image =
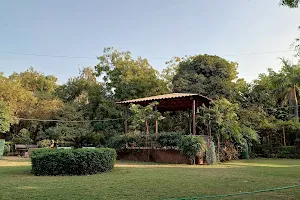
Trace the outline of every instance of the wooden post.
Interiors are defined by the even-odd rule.
[[[125,123],[125,134],[128,134],[128,106],[126,106],[125,111],[125,120],[124,125]]]
[[[196,108],[195,101],[193,98],[192,114],[193,122],[192,127],[193,125],[192,129],[193,127],[193,135],[196,135],[196,121],[195,117],[196,119],[195,112]]]
[[[192,134],[192,125],[191,112],[192,111],[188,110],[188,115],[189,129],[189,134]]]
[[[146,130],[145,133],[146,131],[146,136],[148,136],[149,131],[148,120],[145,121],[145,126]]]
[[[157,138],[158,135],[158,121],[156,118],[155,125],[155,132]],[[157,106],[155,106],[155,111],[157,111]]]

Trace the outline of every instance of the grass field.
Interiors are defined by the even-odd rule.
[[[136,200],[161,199],[210,195],[233,193],[266,189],[299,184],[300,182],[300,160],[272,159],[259,159],[233,162],[212,166],[167,165],[150,163],[118,162],[112,172],[102,174],[87,176],[75,176],[41,177],[33,176],[30,172],[31,169],[29,160],[5,158],[4,160],[0,160],[0,200],[17,199],[29,199],[33,200],[40,199],[96,199],[115,200],[123,199]],[[295,199],[300,199],[300,187],[279,191],[223,198],[217,199],[274,199],[278,200],[283,199],[288,200]]]

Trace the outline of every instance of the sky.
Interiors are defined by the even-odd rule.
[[[141,56],[148,59],[151,65],[159,71],[166,67],[165,62],[169,60],[174,56],[180,56],[200,54],[210,54],[220,56],[228,60],[239,63],[239,77],[250,81],[258,77],[258,74],[266,72],[267,68],[280,69],[281,63],[279,58],[282,57],[297,61],[293,56],[290,46],[299,33],[297,28],[300,24],[300,10],[279,6],[279,0],[212,0],[208,1],[200,0],[150,0],[112,0],[108,1],[98,0],[73,1],[69,0],[53,0],[49,1],[31,0],[14,0],[10,1],[0,0],[0,72],[7,76],[14,72],[21,72],[32,66],[38,71],[58,77],[60,83],[64,83],[71,77],[78,76],[79,68],[97,65],[97,57],[102,54],[104,47],[113,47],[121,51],[131,50],[133,57]],[[46,56],[20,55],[21,54],[50,55]],[[55,57],[50,56],[64,56],[77,58]]]

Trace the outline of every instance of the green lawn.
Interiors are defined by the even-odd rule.
[[[244,161],[238,161],[212,166],[167,165],[159,165],[151,163],[120,162],[116,164],[114,170],[108,173],[86,176],[77,176],[39,177],[33,176],[30,172],[31,169],[29,161],[15,160],[9,160],[0,160],[0,200],[13,199],[79,199],[102,199],[109,200],[124,199],[135,200],[160,199],[222,194],[259,190],[299,184],[300,182],[300,160],[272,159],[259,159]],[[221,199],[277,199],[275,200],[284,199],[300,199],[300,187],[291,189],[257,194],[223,198]]]

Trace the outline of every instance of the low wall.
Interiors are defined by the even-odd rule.
[[[163,149],[149,149],[151,148],[145,149],[146,148],[142,149],[125,149],[118,153],[118,159],[121,160],[141,161],[148,162],[157,162],[161,163],[178,164],[190,164],[190,160],[185,156],[181,154],[179,150]]]

